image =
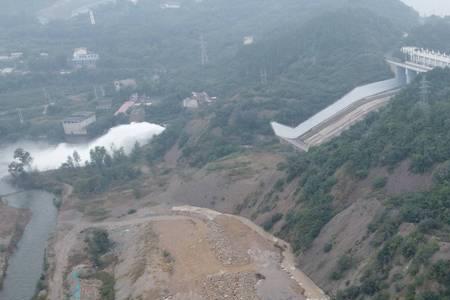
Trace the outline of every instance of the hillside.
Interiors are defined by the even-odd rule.
[[[193,205],[248,217],[272,233],[290,242],[298,258],[298,266],[322,288],[337,299],[378,299],[432,300],[449,298],[450,216],[450,121],[450,70],[436,70],[407,87],[385,108],[330,142],[307,153],[299,153],[279,143],[269,127],[270,120],[296,125],[359,85],[391,77],[383,58],[405,45],[416,45],[446,51],[450,49],[448,19],[429,19],[422,26],[416,13],[397,0],[318,0],[182,1],[182,8],[175,10],[161,10],[157,0],[147,0],[134,5],[120,1],[96,11],[97,26],[90,25],[86,15],[39,25],[30,17],[14,30],[0,30],[3,52],[24,50],[24,65],[31,73],[6,78],[0,82],[0,102],[14,114],[0,117],[0,143],[24,137],[51,139],[58,142],[64,138],[58,126],[64,116],[75,110],[95,110],[94,87],[106,87],[106,98],[112,99],[113,107],[100,115],[99,133],[122,121],[113,117],[114,110],[130,95],[131,91],[115,92],[111,81],[121,78],[136,78],[138,93],[150,95],[154,103],[147,111],[146,121],[163,124],[168,128],[148,145],[136,145],[129,157],[119,149],[110,154],[100,147],[91,153],[92,162],[84,165],[71,158],[58,171],[35,175],[36,184],[54,188],[55,182],[72,185],[74,194],[62,203],[60,214],[64,224],[58,228],[55,246],[65,252],[49,253],[51,267],[42,282],[50,285],[50,292],[62,292],[66,271],[82,262],[96,265],[98,257],[82,247],[65,247],[66,238],[89,247],[89,233],[80,230],[104,225],[118,244],[119,259],[101,253],[107,263],[100,268],[107,273],[88,277],[88,286],[109,288],[104,292],[122,297],[145,295],[146,285],[140,282],[154,276],[163,276],[162,289],[151,296],[176,295],[187,285],[196,285],[195,293],[219,296],[217,291],[204,291],[194,278],[183,278],[198,266],[196,247],[203,249],[211,262],[199,277],[203,283],[222,266],[212,258],[212,252],[222,249],[204,249],[208,225],[194,217],[184,219],[172,227],[162,219],[148,227],[134,224],[167,209],[179,205]],[[58,72],[69,68],[67,60],[74,48],[81,45],[100,53],[102,57],[96,70],[80,70],[63,76]],[[191,111],[182,108],[181,101],[193,91],[206,91],[217,98],[216,102]],[[216,282],[250,282],[252,287],[262,278],[258,264],[243,268],[252,272],[253,276],[232,277],[233,265]],[[42,107],[46,100],[43,85],[56,101],[55,109],[43,117]],[[200,36],[206,41],[209,63],[203,66],[200,62]],[[16,108],[31,107],[24,111],[27,123],[18,126]],[[239,237],[238,249],[248,241],[238,227],[230,226]],[[184,229],[200,243],[194,245],[179,232]],[[273,245],[263,245],[262,249],[272,256],[275,250]],[[253,45],[243,45],[244,36],[254,36]],[[17,22],[13,16],[0,21],[8,26]],[[143,252],[148,269],[138,265]],[[239,296],[245,297],[245,288],[236,284]],[[179,248],[167,235],[184,242]],[[38,57],[42,51],[48,52],[48,59]],[[132,283],[127,276],[134,272]]]
[[[24,60],[17,67],[25,75],[10,75],[0,82],[0,97],[4,99],[7,111],[22,106],[28,106],[30,94],[35,95],[33,102],[39,104],[34,111],[24,112],[26,119],[33,120],[26,126],[20,126],[15,115],[0,121],[0,126],[7,132],[1,137],[15,139],[16,135],[45,136],[53,140],[61,139],[61,133],[50,129],[70,109],[78,109],[70,98],[90,100],[94,85],[105,87],[109,96],[119,103],[127,94],[115,95],[111,90],[112,81],[121,78],[137,78],[139,85],[139,91],[163,99],[157,113],[150,112],[148,121],[167,122],[179,117],[181,100],[195,90],[205,90],[225,101],[243,92],[241,104],[263,97],[265,103],[257,109],[278,106],[271,114],[280,121],[297,122],[334,100],[355,85],[389,75],[381,57],[402,34],[417,23],[417,14],[396,0],[384,0],[390,14],[382,15],[378,1],[366,0],[362,3],[343,0],[297,1],[292,0],[238,1],[182,1],[182,8],[174,11],[161,11],[158,0],[147,0],[134,5],[126,1],[105,5],[95,11],[96,25],[92,27],[86,15],[66,20],[55,20],[43,26],[29,15],[18,19],[14,14],[0,19],[0,53],[24,52]],[[90,72],[78,72],[61,76],[58,72],[70,70],[69,58],[73,50],[81,45],[101,55],[98,68]],[[50,120],[43,120],[37,116],[47,101],[42,92],[42,85],[59,105]],[[200,63],[200,36],[204,36],[210,64],[202,67]],[[255,43],[249,47],[242,44],[244,36],[254,36]],[[341,69],[343,82],[334,80],[336,69]],[[261,70],[267,74],[267,83],[261,84]],[[326,28],[344,27],[337,35]],[[25,2],[14,2],[16,6],[25,6]],[[358,67],[358,77],[352,67]],[[96,105],[85,103],[91,109]],[[347,56],[348,50],[356,55]],[[0,67],[12,67],[2,63]],[[55,42],[49,44],[49,37]]]
[[[374,114],[335,140],[304,155],[293,154],[286,165],[287,177],[277,185],[273,196],[258,205],[273,205],[272,214],[276,208],[278,195],[292,184],[298,186],[291,201],[296,201],[296,209],[285,216],[279,234],[291,241],[298,252],[300,265],[311,272],[312,278],[321,282],[332,291],[337,292],[337,299],[361,299],[365,297],[383,299],[395,296],[404,299],[445,299],[448,295],[448,274],[442,268],[450,258],[449,253],[448,193],[449,188],[448,177],[449,143],[447,115],[450,109],[448,101],[449,97],[450,70],[436,70],[426,75],[430,88],[425,96],[420,93],[421,80],[417,81],[396,97],[388,107],[378,114]]]
[[[185,130],[173,135],[168,143],[169,148],[181,135],[184,139],[181,148],[184,160],[193,165],[200,166],[250,145],[261,146],[275,143],[269,123],[274,120],[288,124],[296,125],[318,111],[331,103],[358,85],[388,78],[392,76],[384,61],[384,55],[402,42],[403,32],[386,18],[375,14],[369,10],[352,6],[335,10],[313,17],[300,26],[294,26],[239,50],[232,64],[228,66],[230,74],[221,83],[222,87],[229,87],[226,93],[231,95],[227,97],[222,93],[218,93],[220,99],[216,105],[199,115],[187,115],[187,120],[199,118],[209,129],[191,134]],[[342,28],[337,33],[331,28]],[[168,131],[162,138],[173,132]],[[236,82],[228,84],[228,80]]]

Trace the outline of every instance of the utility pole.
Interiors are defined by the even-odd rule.
[[[45,87],[43,88],[43,92],[47,102],[48,105],[49,103],[50,105],[51,101],[50,97]]]
[[[23,116],[22,111],[19,107],[17,110],[18,110],[18,114],[20,123],[22,125],[24,124],[24,120]]]
[[[101,94],[103,98],[104,96],[105,98],[106,94],[105,90],[103,86],[100,86]]]
[[[260,69],[260,81],[262,85],[266,85],[268,82],[267,70],[265,67]]]
[[[201,65],[203,66],[207,65],[209,61],[207,51],[207,45],[204,39],[203,35],[201,35],[200,38],[201,57]]]
[[[95,100],[98,100],[98,95],[96,86],[94,86],[94,90]]]

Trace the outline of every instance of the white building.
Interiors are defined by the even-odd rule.
[[[181,3],[174,1],[165,1],[160,4],[161,9],[177,9],[181,8]]]
[[[215,97],[211,97],[205,92],[192,92],[192,96],[187,98],[183,100],[183,107],[189,109],[196,109],[200,106],[206,105],[210,105],[218,99]]]
[[[21,52],[13,52],[8,55],[4,55],[0,56],[0,61],[13,61],[21,59],[23,57],[23,53]]]
[[[81,112],[74,114],[67,118],[63,120],[63,125],[64,131],[66,135],[87,135],[87,130],[88,126],[96,122],[96,117],[95,113],[91,112]]]
[[[135,79],[133,79],[129,78],[131,79],[117,80],[113,82],[116,92],[120,92],[120,90],[129,88],[127,89],[135,90],[137,87],[137,83]]]
[[[245,36],[243,39],[243,45],[247,46],[248,45],[252,45],[254,42],[254,37],[252,36]]]
[[[95,53],[91,52],[88,51],[87,48],[76,48],[73,53],[72,64],[73,62],[74,67],[79,68],[85,67],[90,68],[95,68],[96,64],[99,59],[99,55]]]
[[[9,75],[13,73],[14,72],[14,68],[3,68],[5,69],[0,69],[0,74],[3,75]]]

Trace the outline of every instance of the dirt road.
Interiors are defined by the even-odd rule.
[[[279,267],[287,273],[288,277],[297,283],[306,298],[310,300],[327,300],[329,299],[319,287],[302,272],[295,267],[295,258],[288,244],[264,231],[264,230],[247,219],[238,216],[222,214],[212,210],[188,206],[181,207],[173,207],[172,212],[168,211],[167,215],[147,216],[142,217],[130,216],[131,219],[112,221],[96,222],[77,222],[73,221],[59,223],[59,229],[58,236],[54,245],[55,255],[55,267],[54,272],[49,284],[49,299],[54,300],[64,299],[64,275],[69,266],[69,259],[71,250],[75,247],[79,237],[80,232],[88,228],[97,227],[112,230],[127,226],[132,226],[144,224],[151,222],[184,221],[188,221],[192,222],[192,217],[202,217],[212,221],[224,217],[231,218],[240,222],[230,222],[237,225],[245,228],[249,228],[263,239],[273,245],[277,244],[279,248],[285,249],[282,254],[282,260]],[[165,229],[169,226],[162,225]],[[189,238],[185,243],[190,243]],[[165,236],[169,233],[165,231]],[[176,252],[176,246],[173,251]]]

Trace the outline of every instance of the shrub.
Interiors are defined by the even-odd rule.
[[[100,272],[95,275],[95,278],[101,281],[102,282],[102,286],[100,290],[101,299],[104,300],[115,300],[115,288],[114,290],[115,282],[115,278],[110,274],[106,272]]]
[[[112,242],[110,241],[108,231],[101,229],[94,229],[87,238],[88,250],[90,256],[92,260],[96,266],[101,266],[100,257],[105,254],[110,250],[112,246]]]
[[[329,242],[325,244],[323,250],[326,254],[327,253],[331,251],[333,246],[334,245],[330,242]]]
[[[268,231],[272,229],[274,225],[278,222],[283,218],[283,214],[281,213],[275,213],[272,217],[265,222],[264,221],[263,228],[267,231]]]
[[[332,273],[330,278],[333,280],[337,280],[342,279],[344,274],[353,267],[353,259],[352,257],[348,255],[343,255],[345,256],[340,257],[337,263],[336,270]]]
[[[372,185],[374,189],[381,189],[385,187],[387,183],[387,177],[379,177],[375,178]]]

